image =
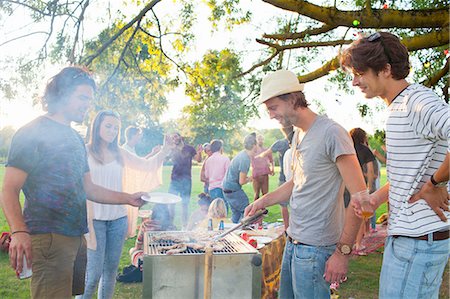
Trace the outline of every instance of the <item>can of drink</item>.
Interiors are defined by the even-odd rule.
[[[208,231],[213,231],[213,225],[211,217],[208,221]]]
[[[224,221],[222,220],[220,220],[219,226],[219,230],[224,230]]]
[[[27,262],[26,257],[27,256],[23,255],[23,263],[22,270],[20,273],[16,271],[16,273],[19,279],[26,279],[31,277],[32,275],[32,271],[31,266],[28,266]]]

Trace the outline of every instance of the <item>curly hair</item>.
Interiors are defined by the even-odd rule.
[[[68,96],[70,96],[79,85],[89,85],[96,91],[96,85],[90,73],[86,68],[79,66],[71,66],[63,69],[56,75],[50,78],[45,88],[44,94],[41,101],[44,110],[52,113],[56,112],[59,106],[64,103]]]
[[[410,71],[409,55],[408,50],[401,42],[397,36],[387,32],[377,32],[369,36],[359,39],[353,42],[341,55],[340,59],[341,67],[345,70],[352,70],[362,74],[369,69],[371,69],[377,74],[383,70],[387,64],[390,64],[392,77],[398,81],[407,77]]]

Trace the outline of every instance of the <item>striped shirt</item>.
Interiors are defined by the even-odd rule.
[[[450,148],[450,106],[443,101],[430,89],[418,84],[414,84],[409,86],[398,95],[388,107],[389,113],[386,125],[387,166],[387,176],[390,183],[389,198],[389,226],[388,235],[420,236],[431,232],[448,229],[449,224],[442,221],[422,198],[411,205],[408,201],[412,195],[418,192],[423,185],[440,166],[444,160]],[[450,216],[450,212],[445,212],[446,218]]]

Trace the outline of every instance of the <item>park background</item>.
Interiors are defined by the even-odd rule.
[[[449,0],[296,0],[290,1],[268,0],[127,0],[119,1],[97,0],[1,0],[0,8],[0,179],[12,135],[21,126],[43,113],[38,101],[47,79],[67,65],[84,65],[91,69],[99,86],[95,102],[84,123],[74,127],[84,136],[96,112],[103,109],[115,110],[121,114],[123,128],[129,125],[140,125],[144,130],[144,140],[137,150],[142,155],[161,142],[163,134],[178,131],[194,146],[218,138],[225,140],[225,152],[231,159],[242,147],[243,135],[256,130],[266,137],[266,147],[281,136],[278,126],[257,103],[261,78],[269,72],[282,68],[294,71],[301,82],[306,83],[305,94],[314,111],[327,115],[347,129],[361,127],[371,135],[370,146],[379,150],[383,141],[386,106],[379,100],[366,100],[360,91],[351,88],[351,77],[339,70],[338,54],[352,41],[380,30],[390,31],[398,35],[411,53],[411,68],[409,81],[419,82],[431,87],[448,103],[449,69]],[[381,254],[353,258],[350,265],[351,279],[341,287],[342,298],[376,298]],[[6,255],[0,254],[0,298],[28,298],[28,280],[18,281],[9,267]],[[140,298],[140,285],[118,285],[115,298]],[[194,189],[192,193],[191,212],[196,204],[195,196],[203,189],[198,179],[199,166],[193,166]],[[441,293],[441,298],[449,298],[447,268]],[[164,186],[159,190],[167,191],[170,164],[164,167]],[[278,207],[273,207],[267,220],[274,221],[280,218]],[[4,216],[0,213],[0,229],[8,230]],[[125,249],[120,267],[130,263]],[[271,191],[276,187],[277,176],[271,178]],[[252,199],[251,185],[244,187]],[[135,240],[128,240],[125,248],[130,248]]]
[[[381,268],[382,254],[382,248],[365,256],[352,256],[349,264],[348,281],[341,285],[338,291],[341,298],[368,299],[376,299],[378,296],[378,291],[379,273]],[[30,279],[24,280],[17,279],[13,270],[9,265],[8,255],[0,251],[0,298],[23,299],[30,298]],[[142,283],[133,283],[129,284],[117,283],[115,289],[114,298],[118,299],[133,298],[142,298]],[[195,165],[192,172],[193,178],[193,186],[190,204],[190,213],[198,207],[196,195],[202,192],[203,188],[203,184],[199,180],[201,166]],[[129,249],[134,246],[135,238],[131,238],[126,241],[120,262],[119,271],[131,264],[130,257],[128,253]],[[447,268],[444,276],[439,298],[444,299],[449,297],[449,269]],[[156,190],[163,192],[167,192],[170,181],[171,166],[165,166],[163,170],[163,185]],[[263,220],[266,222],[277,222],[281,217],[279,206],[274,206],[269,208],[269,215]],[[277,186],[278,182],[279,167],[276,167],[276,172],[275,176],[270,177],[270,190],[274,190]],[[9,231],[5,216],[0,212],[0,231]],[[250,199],[253,197],[253,191],[250,184],[245,184],[244,189]],[[384,204],[377,209],[377,217],[386,211],[386,205]],[[386,181],[385,170],[384,166],[381,170],[381,182],[383,185]],[[180,224],[180,207],[178,204],[176,222]],[[0,165],[0,181],[2,181],[4,172],[4,167]],[[144,209],[151,207],[151,205],[141,207]],[[20,200],[23,204],[23,193]]]

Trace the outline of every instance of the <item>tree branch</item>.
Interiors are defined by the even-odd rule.
[[[430,78],[421,83],[424,85],[428,87],[431,87],[437,84],[437,82],[449,72],[449,67],[450,57],[446,59],[446,63],[443,68],[438,71]]]
[[[153,0],[148,4],[141,10],[139,14],[123,27],[107,41],[102,45],[100,49],[96,50],[98,51],[92,55],[88,56],[82,60],[82,63],[86,65],[90,65],[94,59],[95,59],[111,44],[122,34],[134,24],[143,18],[148,11],[152,9],[155,5],[161,1],[162,0]]]
[[[333,7],[326,7],[313,4],[303,0],[262,0],[265,2],[282,9],[298,13],[329,25],[340,26],[353,27],[353,22],[356,18],[360,23],[357,28],[440,28],[449,23],[449,13],[448,8],[415,10],[378,9],[372,9],[372,14],[367,16],[367,10],[363,9],[356,11],[343,11]]]
[[[353,42],[353,40],[336,40],[332,41],[314,42],[301,42],[292,44],[282,45],[281,45],[263,40],[259,39],[255,39],[258,43],[263,44],[276,49],[276,50],[281,51],[292,49],[301,48],[325,47],[330,46],[338,46],[346,44],[349,44]]]
[[[309,28],[299,33],[295,33],[273,34],[263,34],[263,38],[270,39],[286,40],[289,39],[300,39],[306,37],[304,36],[313,35],[317,35],[328,32],[329,31],[336,28],[336,26],[326,24],[321,27],[317,28]]]
[[[437,31],[425,35],[402,39],[402,43],[408,48],[408,51],[413,51],[435,47],[444,45],[449,43],[448,29],[437,32]],[[304,75],[298,77],[300,82],[303,83],[311,81],[319,78],[326,75],[330,72],[335,70],[340,67],[339,61],[339,57],[337,56],[332,59],[319,68],[311,72]],[[437,39],[443,35],[443,39],[447,38],[447,40]]]
[[[269,57],[265,60],[252,66],[251,68],[246,71],[245,71],[237,76],[238,77],[244,76],[245,75],[251,72],[255,69],[259,67],[263,66],[267,64],[273,59],[281,52],[277,50],[275,50],[275,52]]]

